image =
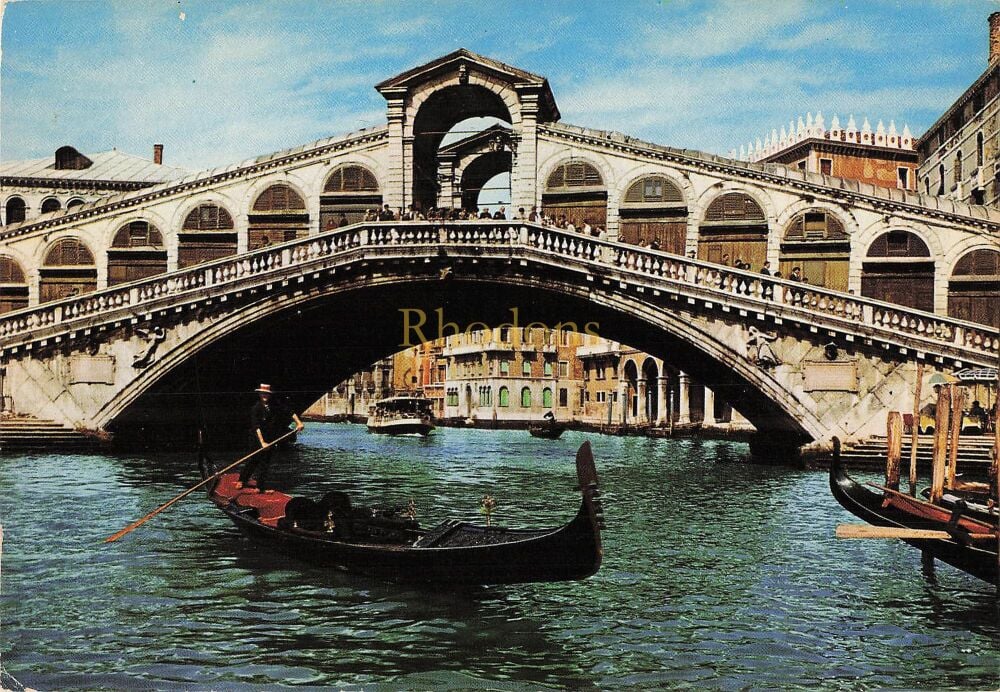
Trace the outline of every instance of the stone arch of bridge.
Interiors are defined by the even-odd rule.
[[[512,126],[517,102],[507,93],[493,90],[486,85],[470,81],[439,87],[427,94],[414,99],[412,125],[412,198],[416,206],[425,210],[438,205],[439,184],[437,179],[438,165],[438,152],[445,134],[455,125],[470,118],[481,118],[494,117]]]
[[[601,335],[669,361],[698,381],[711,382],[718,396],[743,412],[761,430],[787,441],[790,448],[829,433],[808,403],[744,356],[741,343],[733,347],[717,337],[714,326],[627,295],[608,295],[597,301],[587,287],[565,280],[478,270],[474,277],[442,281],[437,273],[417,279],[400,268],[399,274],[343,278],[317,292],[295,291],[267,297],[207,321],[199,331],[177,326],[178,338],[166,340],[159,358],[98,411],[92,422],[128,437],[137,431],[141,440],[156,426],[192,427],[207,419],[214,430],[245,432],[246,411],[253,402],[252,391],[259,381],[269,381],[290,395],[292,405],[300,411],[355,372],[403,348],[403,310],[423,311],[427,333],[410,335],[415,341],[435,338],[438,320],[461,327],[477,321],[492,325],[510,322],[513,308],[518,308],[520,322],[599,324]],[[358,320],[358,305],[365,305],[366,320]]]
[[[477,157],[463,169],[460,184],[462,209],[475,209],[479,204],[479,197],[486,183],[499,174],[511,172],[512,160],[511,151],[498,151],[483,154]]]

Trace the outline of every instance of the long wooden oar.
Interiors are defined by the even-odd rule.
[[[292,415],[296,425],[294,429],[236,461],[198,483],[121,530],[105,539],[105,543],[113,542],[126,535],[189,494],[266,449],[290,437],[303,429],[303,425],[296,415]]]

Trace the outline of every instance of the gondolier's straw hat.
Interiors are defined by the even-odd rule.
[[[255,391],[259,393],[265,393],[272,394],[271,385],[267,384],[261,384]]]

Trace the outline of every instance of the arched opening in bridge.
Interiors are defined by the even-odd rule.
[[[811,284],[825,287],[835,290],[846,291],[848,287],[848,273],[850,249],[850,239],[841,221],[829,211],[816,209],[798,214],[786,228],[780,247],[779,270],[782,276],[787,278],[794,268],[798,267],[803,278]]]
[[[440,186],[438,205],[445,209],[464,209],[470,212],[489,212],[492,216],[502,205],[506,209],[510,203],[510,174],[513,166],[514,144],[510,124],[494,117],[486,118],[469,118],[454,125],[445,136],[438,153],[438,182]]]
[[[26,205],[24,200],[17,196],[13,196],[6,201],[5,208],[4,224],[10,224],[24,222],[26,215]]]
[[[985,248],[974,250],[965,254],[955,265],[949,282],[948,295],[948,316],[994,326],[1000,325],[1000,300],[998,300],[998,286],[1000,286],[1000,251]]]
[[[510,176],[509,170],[511,160],[509,154],[500,154],[501,165],[507,167],[508,172],[497,174],[484,181],[480,178],[476,180],[474,167],[476,163],[483,162],[484,167],[488,166],[486,156],[480,158],[465,173],[470,175],[468,189],[463,179],[463,208],[470,210],[480,209],[480,213],[484,213],[509,219],[514,218],[515,214],[511,211]]]
[[[58,198],[50,197],[43,200],[41,207],[41,213],[49,213],[60,210],[61,204]]]
[[[543,214],[555,220],[558,227],[564,227],[569,224],[579,229],[589,224],[593,229],[604,228],[607,222],[607,191],[605,182],[595,165],[585,160],[571,156],[557,165],[548,175],[542,197]]]
[[[494,149],[511,149],[510,135],[495,131],[487,134],[488,126],[481,126],[479,130],[461,134],[467,135],[455,141],[444,141],[449,132],[459,130],[454,126],[472,119],[491,118],[506,123],[508,129],[512,120],[509,110],[499,95],[480,85],[466,83],[446,87],[435,92],[422,104],[414,119],[413,130],[412,200],[416,208],[425,212],[431,208],[440,206],[453,208],[465,198],[457,183],[463,179],[459,168],[463,159],[475,154],[495,154]],[[500,172],[496,167],[503,164],[502,157],[490,157],[497,160],[482,170],[493,169],[483,182]],[[510,163],[506,162],[506,171],[510,171]]]
[[[735,266],[738,260],[749,265],[750,270],[758,271],[766,260],[768,227],[766,217],[760,204],[749,195],[741,192],[730,192],[718,196],[709,206],[700,227],[698,246],[698,258],[706,261]]]
[[[659,381],[660,371],[654,359],[650,358],[646,358],[643,363],[642,368],[642,380],[644,385],[641,389],[644,394],[644,401],[642,402],[644,419],[649,423],[654,423],[658,420],[658,416],[663,403],[659,398]]]
[[[383,205],[379,182],[374,173],[364,166],[353,164],[338,166],[327,178],[320,199],[320,226],[323,231],[350,224],[361,222],[369,210],[379,210]]]
[[[237,236],[232,216],[225,208],[216,204],[202,204],[187,214],[178,238],[178,267],[182,268],[232,255],[237,252]]]
[[[681,190],[674,182],[662,175],[652,175],[639,179],[629,186],[619,206],[619,239],[627,243],[642,244],[680,255],[684,255],[687,233],[688,208]]]
[[[868,297],[932,313],[934,306],[934,263],[927,244],[912,232],[900,230],[883,233],[872,242],[862,267],[862,295]]]
[[[620,422],[624,424],[633,424],[638,422],[638,413],[639,409],[638,402],[638,369],[633,359],[629,359],[625,361],[620,377],[624,382],[623,390],[624,396],[622,420]]]
[[[248,218],[249,226],[248,249],[251,250],[304,237],[309,233],[309,216],[304,198],[293,188],[286,183],[278,183],[267,188],[256,198]]]
[[[145,221],[139,220],[123,225],[116,234],[108,251],[108,286],[146,278],[167,271],[167,254],[163,244],[162,234],[156,227]]]
[[[28,306],[28,287],[23,269],[17,261],[10,257],[0,255],[0,313],[10,312]]]
[[[39,299],[41,303],[86,293],[96,290],[97,272],[93,253],[81,240],[74,238],[66,238],[55,242],[46,253],[40,272]]]

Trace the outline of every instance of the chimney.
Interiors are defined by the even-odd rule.
[[[153,162],[158,165],[161,165],[163,162],[163,144],[153,144]],[[995,13],[999,16],[1000,16],[1000,13]]]
[[[995,12],[990,14],[988,19],[989,29],[989,65],[1000,59],[1000,12]]]

